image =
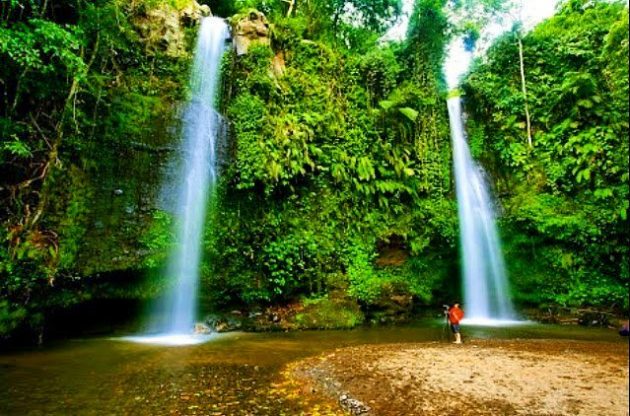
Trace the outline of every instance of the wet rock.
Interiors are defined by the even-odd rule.
[[[612,315],[608,313],[599,311],[586,310],[584,311],[580,311],[580,315],[578,318],[578,324],[584,326],[608,327],[610,324],[610,319]]]
[[[260,311],[252,311],[248,313],[248,318],[252,319],[260,317],[262,314],[262,312]]]
[[[200,5],[196,2],[192,2],[181,11],[180,15],[180,19],[183,25],[189,27],[195,26],[204,17],[211,15],[211,11],[209,5]]]
[[[229,332],[241,329],[243,325],[243,323],[241,319],[234,316],[226,316],[218,314],[210,314],[205,318],[204,323],[212,332]]]
[[[353,398],[347,394],[342,394],[339,398],[339,403],[344,410],[348,412],[352,415],[370,415],[371,408],[362,402],[358,400]]]
[[[282,320],[281,319],[280,315],[276,312],[272,312],[268,314],[268,320],[273,323],[278,323]]]
[[[385,291],[375,303],[372,309],[369,313],[369,320],[374,323],[383,324],[391,324],[407,322],[411,316],[413,308],[413,300],[412,296],[406,293],[399,293],[395,291]]]
[[[196,323],[194,327],[194,333],[197,334],[208,334],[212,333],[212,329],[203,323]]]
[[[252,44],[270,45],[270,33],[269,24],[264,14],[256,10],[252,10],[244,15],[237,17],[233,23],[234,43],[237,55],[245,55]]]

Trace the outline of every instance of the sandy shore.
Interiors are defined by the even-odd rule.
[[[461,346],[437,343],[372,345],[346,348],[295,363],[284,372],[305,395],[325,397],[338,400],[350,414],[389,415],[559,415],[628,415],[628,344],[549,340],[497,341],[473,340]]]

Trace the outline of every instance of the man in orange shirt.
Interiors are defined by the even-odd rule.
[[[463,318],[464,314],[463,310],[459,308],[459,302],[454,302],[452,306],[448,309],[448,320],[450,324],[452,332],[454,333],[455,339],[454,344],[461,344],[460,322]]]

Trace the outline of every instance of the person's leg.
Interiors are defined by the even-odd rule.
[[[452,330],[454,334],[455,338],[454,344],[460,344],[462,343],[461,339],[460,326],[455,324],[453,325],[452,326]]]

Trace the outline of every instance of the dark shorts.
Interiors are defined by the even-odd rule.
[[[458,324],[451,324],[451,329],[453,333],[459,333],[460,331],[460,325]]]

